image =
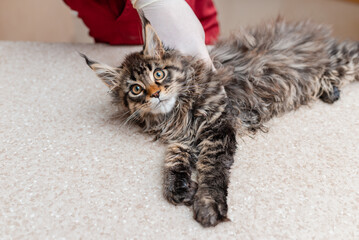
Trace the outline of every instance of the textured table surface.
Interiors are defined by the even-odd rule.
[[[346,86],[342,91],[341,100],[333,105],[328,105],[318,101],[307,107],[273,120],[266,125],[270,127],[269,133],[261,133],[252,138],[246,137],[239,141],[239,147],[232,170],[228,201],[230,222],[221,224],[214,228],[204,229],[192,219],[192,210],[184,206],[172,206],[162,198],[161,175],[165,146],[138,131],[137,127],[121,127],[120,123],[110,119],[114,110],[105,87],[85,64],[76,51],[83,52],[94,59],[111,64],[119,63],[125,54],[138,48],[97,45],[84,45],[0,42],[0,239],[217,239],[359,239],[359,82]]]

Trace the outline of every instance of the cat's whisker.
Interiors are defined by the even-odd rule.
[[[115,114],[110,118],[114,119],[122,119],[126,114],[127,116],[130,111],[129,110],[124,112],[119,112]]]
[[[133,120],[139,119],[137,118],[140,117],[136,115],[140,112],[141,109],[142,111],[142,107],[141,107],[138,109],[129,116],[121,126],[122,127],[123,127]]]

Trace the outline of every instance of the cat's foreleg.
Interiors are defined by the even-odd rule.
[[[190,206],[193,202],[194,193],[195,195],[197,188],[197,183],[191,180],[191,165],[194,161],[191,147],[184,144],[179,143],[169,144],[165,160],[164,171],[164,180],[163,184],[164,188],[164,195],[167,200],[171,203],[176,205],[183,203]]]
[[[220,222],[228,220],[227,215],[227,192],[229,180],[229,171],[233,161],[233,156],[235,152],[236,146],[235,132],[231,126],[224,123],[225,124],[219,124],[218,128],[209,128],[207,129],[204,137],[198,145],[200,152],[196,165],[198,174],[198,189],[194,198],[193,208],[194,212],[194,218],[205,227],[214,226]]]

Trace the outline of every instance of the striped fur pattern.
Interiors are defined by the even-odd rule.
[[[347,42],[339,43],[330,36],[330,30],[325,27],[308,22],[290,23],[278,19],[273,22],[256,28],[244,29],[217,43],[210,53],[217,70],[213,71],[210,67],[197,58],[182,55],[176,50],[164,48],[154,30],[148,22],[144,21],[145,44],[143,51],[130,54],[119,67],[112,67],[86,59],[88,64],[111,90],[116,103],[125,108],[129,116],[127,120],[139,124],[146,131],[169,145],[164,164],[164,197],[173,204],[185,204],[193,208],[194,218],[205,227],[214,226],[220,222],[227,221],[227,193],[230,169],[236,149],[236,136],[246,134],[265,129],[263,124],[273,117],[295,109],[319,98],[328,103],[338,100],[342,84],[359,79],[359,42]],[[192,176],[196,171],[197,177]]]

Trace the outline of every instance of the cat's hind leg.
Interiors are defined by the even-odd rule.
[[[338,87],[334,86],[333,87],[332,91],[328,92],[323,92],[320,97],[320,99],[324,102],[331,104],[338,100],[339,100],[340,96],[340,91]]]
[[[339,88],[344,85],[351,82],[359,80],[359,42],[347,42],[349,41],[340,43],[333,42],[328,49],[329,58],[329,62],[326,70],[320,80],[321,84],[321,94],[319,97],[321,100],[327,103],[333,103],[338,100],[340,96],[340,92]]]
[[[342,85],[341,82],[340,76],[335,68],[332,68],[328,67],[328,68],[324,73],[320,80],[320,86],[321,84],[319,99],[326,103],[332,104],[340,99],[340,91],[339,87]]]
[[[164,195],[167,200],[171,203],[175,205],[181,204],[192,205],[194,196],[197,190],[197,183],[191,180],[191,165],[194,161],[191,147],[184,144],[176,143],[174,144],[170,144],[167,151],[164,168],[164,180],[163,184],[164,190]]]

